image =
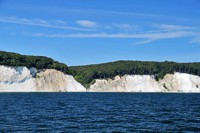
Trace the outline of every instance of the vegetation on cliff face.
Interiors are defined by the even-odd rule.
[[[15,53],[0,51],[0,65],[13,66],[13,67],[18,66],[26,66],[28,68],[34,67],[38,69],[55,69],[59,71],[61,71],[65,73],[69,73],[67,65],[58,62],[53,60],[53,59],[42,56],[30,56],[22,55]]]
[[[118,75],[121,76],[128,74],[145,75],[155,75],[156,80],[162,79],[167,73],[171,73],[178,72],[191,74],[200,76],[200,63],[185,63],[167,62],[169,61],[161,62],[155,62],[135,61],[115,61],[117,62],[113,62],[107,63],[94,65],[78,66],[74,66],[69,68],[76,80],[82,84],[86,87],[89,87],[90,84],[94,83],[95,79],[102,79],[113,78]]]

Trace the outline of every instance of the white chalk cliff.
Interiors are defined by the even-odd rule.
[[[51,69],[48,69],[40,71],[34,68],[29,69],[25,67],[14,67],[0,66],[0,92],[61,92],[78,92],[85,91],[87,90],[70,75],[66,75],[59,71]]]
[[[117,76],[112,80],[113,79],[107,79],[109,80],[103,79],[97,79],[95,83],[94,84],[90,86],[89,91],[94,92],[200,92],[200,77],[198,76],[182,73],[176,73],[172,74],[167,74],[162,80],[156,81],[154,76],[148,75],[126,75],[121,77]]]
[[[97,79],[95,83],[88,88],[87,90],[70,75],[67,75],[59,71],[52,69],[38,70],[34,68],[29,69],[25,67],[12,67],[4,66],[0,65],[0,92],[83,92],[87,91],[92,92],[200,92],[200,77],[198,76],[182,73],[167,74],[162,80],[156,81],[154,75],[126,75],[121,77],[117,76],[113,79]]]

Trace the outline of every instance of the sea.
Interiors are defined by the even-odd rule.
[[[0,93],[0,132],[5,133],[13,132],[14,133],[36,132],[41,133],[65,133],[81,132],[85,133],[96,132],[125,132],[123,133],[133,132],[200,132],[200,94],[190,93],[90,93],[85,93]]]

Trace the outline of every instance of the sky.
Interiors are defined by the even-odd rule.
[[[58,61],[65,63],[70,66],[92,64],[122,60],[160,61],[191,62],[200,62],[200,0],[16,0],[0,0],[0,51],[14,52],[27,55],[33,55],[46,56]]]

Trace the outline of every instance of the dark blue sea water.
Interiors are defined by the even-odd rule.
[[[173,132],[177,131],[194,132],[200,132],[200,94],[174,94],[166,93],[168,94],[160,93],[0,93],[0,132],[50,132],[54,133],[59,132]]]

